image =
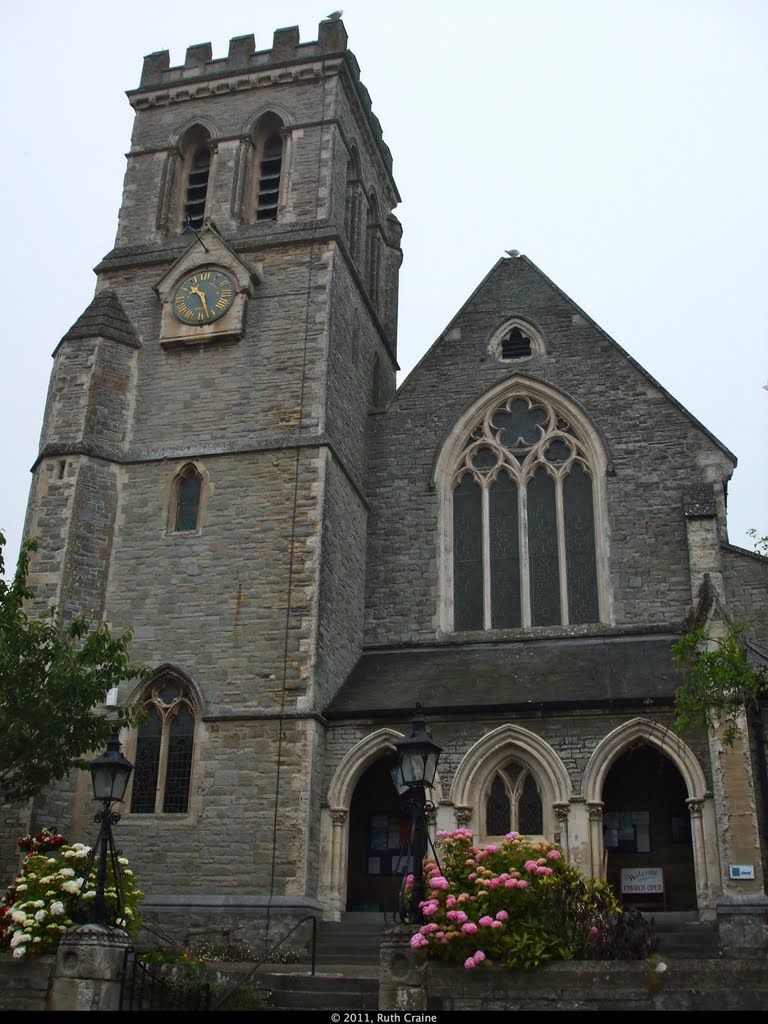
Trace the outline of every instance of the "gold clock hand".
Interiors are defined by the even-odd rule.
[[[207,305],[206,299],[204,293],[200,289],[195,286],[191,286],[190,290],[199,297],[202,303],[205,315],[209,317],[210,315]]]

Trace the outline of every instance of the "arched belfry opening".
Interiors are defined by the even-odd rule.
[[[347,900],[346,907],[347,911],[383,911],[392,912],[397,909],[399,892],[403,874],[406,870],[406,848],[410,831],[410,820],[404,812],[391,776],[391,771],[396,762],[394,753],[377,759],[359,778],[352,797],[349,816]]]
[[[684,779],[677,767],[661,748],[642,742],[629,748],[614,761],[606,776],[603,789],[603,843],[606,879],[626,902],[657,910],[684,911],[697,909],[697,897],[690,815],[687,801],[689,796]],[[644,887],[657,889],[660,879],[664,892],[639,892]]]

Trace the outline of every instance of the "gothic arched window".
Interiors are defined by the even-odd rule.
[[[212,157],[212,147],[209,133],[200,126],[196,126],[187,133],[182,146],[184,157],[184,167],[183,184],[184,188],[183,203],[182,229],[188,226],[196,230],[202,228],[206,213]]]
[[[511,831],[516,831],[523,835],[542,835],[544,831],[542,799],[535,778],[528,770],[517,764],[511,763],[502,770],[496,773],[489,788],[485,802],[485,834],[489,836],[502,836]]]
[[[596,524],[595,466],[586,434],[556,399],[529,393],[520,386],[493,402],[470,422],[448,475],[449,534],[445,541],[450,554],[446,568],[453,583],[449,598],[454,630],[483,630],[600,622]]]
[[[173,494],[172,525],[172,532],[193,532],[199,530],[202,492],[202,477],[193,464],[184,466],[174,481]]]
[[[279,204],[284,152],[283,121],[275,114],[267,114],[259,120],[254,137],[254,166],[252,207],[254,221],[277,220]]]
[[[195,707],[189,687],[177,676],[169,673],[158,678],[146,691],[141,702],[143,716],[136,735],[130,809],[132,814],[163,813],[188,813],[196,719]]]

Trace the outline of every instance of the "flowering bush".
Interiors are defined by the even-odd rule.
[[[80,922],[73,917],[85,882],[84,875],[91,848],[80,843],[67,845],[61,836],[45,829],[33,837],[27,835],[17,842],[21,849],[29,850],[24,860],[21,872],[6,893],[0,912],[0,946],[10,949],[18,960],[28,955],[54,951],[66,929]],[[117,917],[117,898],[111,862],[108,857],[105,887],[106,922],[123,928],[129,933],[137,930],[141,923],[137,911],[143,894],[137,887],[126,858],[120,857],[124,909],[122,918]],[[91,870],[79,907],[87,915],[96,896],[96,870]]]
[[[467,970],[492,961],[511,967],[531,967],[549,959],[587,959],[620,911],[609,885],[585,879],[576,869],[566,864],[559,847],[548,843],[530,844],[513,831],[498,845],[488,845],[483,851],[473,844],[473,833],[466,828],[437,833],[444,850],[443,872],[434,862],[425,861],[425,899],[420,905],[427,922],[411,938],[411,948],[424,950],[428,956],[462,963]]]

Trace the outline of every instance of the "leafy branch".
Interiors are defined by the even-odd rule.
[[[683,679],[675,692],[675,730],[679,735],[692,729],[724,724],[723,742],[730,747],[736,738],[738,718],[744,709],[756,706],[758,699],[766,684],[764,671],[754,669],[749,662],[743,636],[746,627],[742,624],[734,624],[723,639],[713,640],[704,627],[697,628],[680,639],[672,646],[672,662]]]
[[[3,581],[5,539],[0,533],[0,738],[0,799],[12,802],[28,799],[76,767],[84,767],[83,757],[104,746],[114,730],[132,722],[130,710],[113,707],[109,718],[103,707],[108,692],[125,680],[149,678],[149,670],[132,665],[129,657],[130,631],[113,636],[107,624],[79,615],[65,628],[54,609],[41,618],[29,618],[23,604],[33,596],[28,584],[30,555],[38,548],[35,540],[24,542],[12,583]]]

